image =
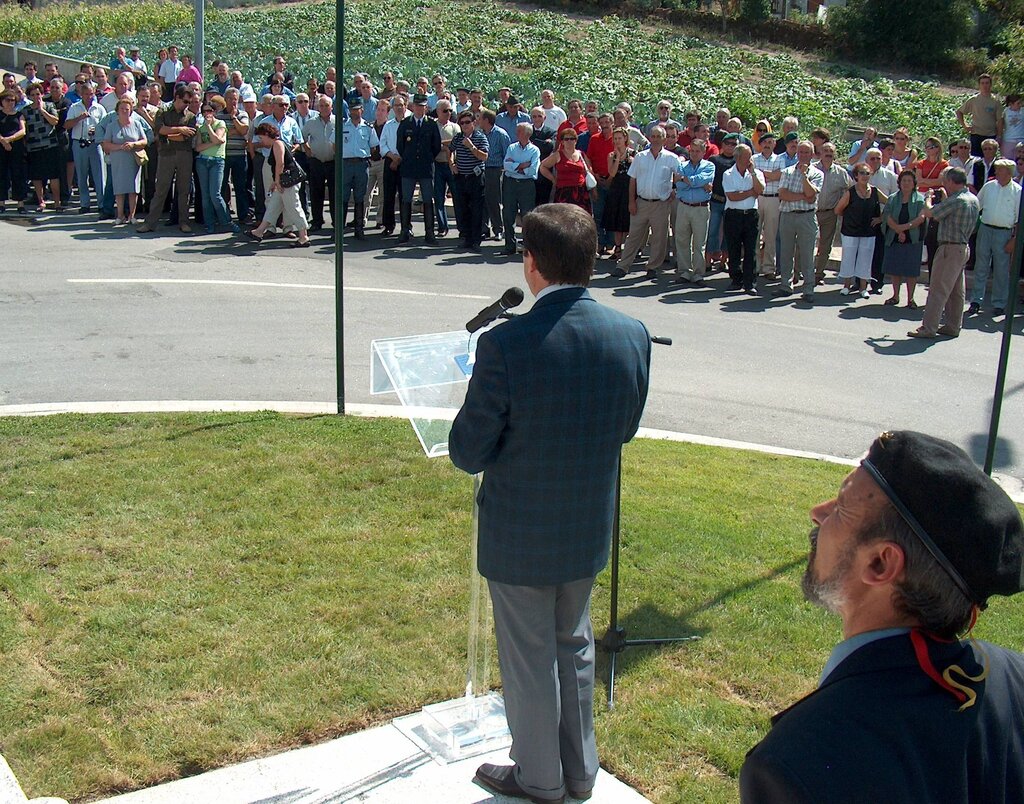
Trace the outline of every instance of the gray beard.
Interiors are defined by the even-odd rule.
[[[839,557],[837,564],[832,573],[827,578],[818,578],[814,567],[818,534],[818,527],[813,527],[809,535],[811,546],[807,567],[802,579],[801,585],[805,598],[813,604],[817,605],[834,614],[839,614],[845,599],[842,589],[843,581],[852,565],[855,550],[852,546]]]

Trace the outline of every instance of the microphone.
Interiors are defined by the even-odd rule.
[[[473,333],[484,327],[498,318],[509,309],[517,306],[524,301],[524,293],[519,287],[509,287],[499,300],[484,308],[466,324],[466,332]]]

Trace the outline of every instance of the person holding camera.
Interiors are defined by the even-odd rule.
[[[476,252],[480,250],[482,238],[484,198],[484,171],[489,149],[487,136],[475,126],[473,113],[467,110],[460,113],[457,120],[459,131],[451,141],[451,168],[454,175],[455,191],[453,197],[457,224],[461,238],[460,247]]]
[[[101,149],[96,139],[96,128],[107,112],[95,96],[95,90],[91,82],[83,78],[76,79],[76,90],[80,99],[69,108],[64,126],[69,133],[79,189],[80,213],[88,213],[91,209],[91,198],[89,184],[90,175],[97,194],[97,204],[102,202],[105,183],[105,174]]]

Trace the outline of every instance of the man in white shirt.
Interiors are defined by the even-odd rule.
[[[546,89],[541,92],[541,106],[545,113],[545,126],[557,131],[560,124],[567,119],[567,115],[563,109],[555,105],[553,90]]]
[[[394,235],[395,223],[395,202],[400,186],[400,178],[398,173],[399,157],[397,146],[397,132],[399,123],[407,116],[407,101],[404,95],[396,95],[392,100],[392,110],[393,118],[384,125],[380,137],[380,151],[385,163],[383,174],[383,237]]]
[[[898,179],[897,174],[882,165],[882,151],[877,148],[869,148],[864,161],[872,172],[868,182],[869,186],[876,188],[887,197],[898,191]]]
[[[172,100],[174,87],[178,77],[183,69],[183,64],[178,58],[178,47],[172,44],[168,49],[168,58],[163,61],[159,67],[157,76],[161,81],[163,88],[163,100],[166,102]]]
[[[104,179],[103,160],[100,146],[96,139],[96,128],[107,112],[95,97],[95,91],[90,83],[86,82],[78,86],[81,99],[69,108],[64,128],[69,132],[71,148],[76,171],[79,189],[81,213],[90,213],[91,201],[88,178],[91,174],[97,194],[97,203],[103,199]]]
[[[1004,315],[1009,293],[1009,269],[1011,253],[1007,251],[1007,246],[1016,233],[1017,218],[1022,187],[1012,180],[1015,165],[1010,159],[1000,158],[994,162],[995,179],[984,184],[978,193],[978,199],[981,206],[981,220],[977,235],[977,245],[970,305],[967,312],[971,315],[978,313],[985,296],[989,275],[993,276],[991,296],[993,317]]]
[[[764,174],[759,170],[751,166],[751,148],[742,143],[735,147],[735,165],[724,172],[722,185],[726,198],[724,216],[724,231],[729,257],[728,265],[731,279],[729,291],[744,290],[747,294],[756,295],[755,278],[755,264],[757,249],[758,219],[758,198],[764,190],[766,182]]]
[[[786,162],[783,156],[774,153],[776,142],[775,135],[769,131],[761,135],[758,143],[760,152],[753,156],[752,161],[753,167],[761,171],[765,180],[764,190],[758,198],[758,237],[761,242],[761,247],[758,257],[758,273],[762,276],[773,276],[777,269],[776,249],[780,204],[778,193],[779,179]]]
[[[669,221],[674,202],[673,180],[681,165],[678,157],[664,149],[665,131],[660,125],[653,128],[650,135],[650,149],[638,153],[629,169],[629,196],[630,228],[619,263],[608,273],[617,278],[625,277],[643,245],[649,240],[651,251],[647,266],[647,278],[655,279],[658,269],[667,258]]]

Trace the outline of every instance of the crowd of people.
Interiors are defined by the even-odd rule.
[[[643,253],[649,279],[674,268],[673,284],[701,288],[715,271],[728,271],[730,292],[765,293],[767,281],[779,281],[772,294],[813,303],[816,286],[823,283],[837,233],[842,245],[839,273],[843,296],[866,298],[891,284],[887,305],[920,306],[914,291],[923,265],[933,273],[943,245],[966,245],[966,267],[975,271],[970,314],[981,312],[988,276],[992,277],[991,312],[1004,313],[1012,284],[1009,269],[1024,162],[1024,115],[1019,94],[996,98],[989,75],[980,76],[979,91],[955,111],[965,137],[947,144],[932,135],[922,139],[920,151],[906,127],[884,135],[869,126],[851,146],[821,127],[803,134],[797,117],[783,116],[778,130],[765,118],[746,131],[742,120],[721,107],[710,124],[697,109],[677,114],[670,100],[659,101],[655,120],[636,121],[628,101],[603,111],[596,101],[569,100],[563,111],[549,89],[530,107],[505,86],[490,100],[480,88],[450,88],[442,74],[408,83],[385,71],[378,87],[363,73],[338,90],[334,67],[300,85],[280,55],[266,76],[254,82],[218,58],[205,81],[198,65],[172,45],[159,53],[151,72],[135,48],[117,48],[108,69],[83,64],[70,87],[49,63],[42,74],[28,61],[22,83],[5,74],[0,117],[0,198],[13,197],[19,212],[64,211],[77,187],[79,213],[92,213],[94,191],[100,217],[150,232],[165,213],[170,223],[190,232],[189,215],[209,233],[230,229],[256,240],[284,234],[302,248],[326,220],[350,226],[361,240],[371,226],[401,244],[412,241],[414,209],[422,213],[424,243],[435,246],[456,227],[461,248],[477,252],[492,238],[505,256],[517,254],[516,220],[542,203],[571,203],[592,214],[599,231],[599,250],[614,277],[626,277]],[[942,206],[950,194],[962,190],[979,199],[979,214],[972,231],[944,232]],[[334,198],[335,121],[340,99],[343,134],[343,198]],[[949,307],[943,333],[958,334]]]

